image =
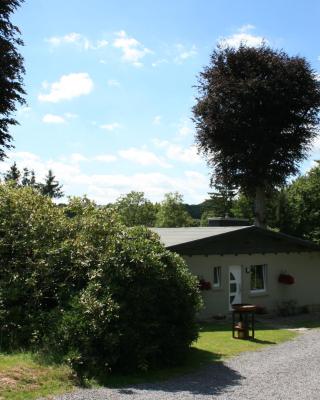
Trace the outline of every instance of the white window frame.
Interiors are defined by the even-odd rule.
[[[213,283],[212,285],[213,289],[220,289],[221,287],[221,266],[214,266],[213,269]],[[217,274],[218,282],[215,282],[215,271],[217,271]]]
[[[267,264],[256,264],[250,266],[250,293],[265,293],[267,290]],[[263,289],[252,289],[251,286],[251,275],[253,272],[253,268],[258,267],[259,267],[262,266],[263,278],[263,282],[264,286]]]

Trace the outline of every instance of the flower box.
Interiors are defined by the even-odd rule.
[[[284,284],[291,285],[295,283],[295,281],[294,277],[288,274],[280,274],[278,280],[278,282]]]
[[[203,291],[206,290],[210,290],[211,288],[211,283],[208,281],[203,280],[205,279],[200,279],[199,282],[199,289]]]

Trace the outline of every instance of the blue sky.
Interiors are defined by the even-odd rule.
[[[273,47],[282,48],[292,55],[298,54],[306,57],[316,71],[320,71],[319,27],[320,1],[299,1],[183,0],[168,1],[126,0],[27,0],[12,18],[21,30],[26,46],[20,50],[25,58],[26,75],[25,84],[28,105],[18,110],[17,115],[20,126],[13,129],[15,149],[9,153],[9,159],[0,166],[3,171],[14,159],[21,168],[25,166],[34,169],[41,179],[50,167],[64,187],[66,195],[86,195],[103,205],[132,190],[144,191],[147,197],[154,201],[160,201],[167,191],[180,191],[188,203],[198,203],[208,196],[210,171],[194,146],[194,130],[191,118],[191,110],[194,100],[197,75],[208,62],[210,54],[219,41],[224,40],[235,47],[243,39],[250,45],[257,45],[264,39]],[[309,167],[314,159],[320,157],[320,141],[317,141],[309,160],[302,167],[302,171]]]

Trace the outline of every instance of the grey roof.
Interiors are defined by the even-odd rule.
[[[285,234],[267,229],[254,226],[225,226],[223,227],[194,227],[172,228],[151,228],[153,232],[156,232],[160,237],[161,242],[169,249],[177,252],[181,254],[233,254],[274,253],[285,252],[320,251],[320,246],[312,242],[308,241]]]
[[[193,227],[171,228],[149,228],[153,231],[157,233],[160,237],[161,242],[166,246],[164,247],[170,247],[185,243],[191,242],[224,234],[236,231],[243,229],[248,229],[248,226],[230,226],[226,227]]]

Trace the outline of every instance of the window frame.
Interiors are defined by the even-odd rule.
[[[212,288],[216,290],[219,289],[221,289],[221,276],[222,270],[221,266],[214,266],[213,269],[213,275]],[[217,271],[217,274],[218,282],[215,282],[215,271]]]
[[[267,292],[267,269],[268,265],[266,264],[255,264],[250,266],[250,293],[254,294],[257,293],[263,293]],[[251,282],[253,270],[256,267],[262,267],[263,284],[263,288],[261,289],[252,289],[251,284]]]

